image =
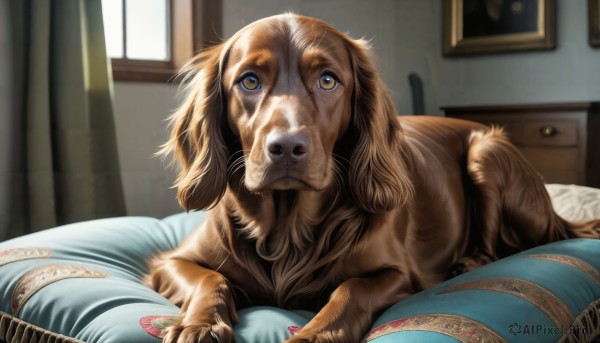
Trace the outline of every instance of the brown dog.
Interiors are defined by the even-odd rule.
[[[165,331],[164,342],[234,342],[232,325],[236,320],[236,308],[255,305],[272,305],[287,308],[306,308],[319,311],[315,318],[287,342],[359,342],[377,315],[403,298],[441,282],[450,274],[468,270],[524,249],[552,241],[574,237],[598,237],[600,221],[575,226],[556,216],[540,176],[499,131],[473,123],[434,117],[399,117],[371,61],[369,47],[364,41],[353,40],[320,20],[288,14],[260,20],[242,29],[226,42],[200,54],[189,66],[189,96],[173,119],[173,133],[164,151],[173,152],[181,167],[177,184],[180,203],[186,210],[210,208],[205,221],[180,247],[153,260],[149,281],[152,287],[181,308],[181,322]]]

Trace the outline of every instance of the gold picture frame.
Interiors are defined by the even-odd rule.
[[[589,42],[590,46],[595,47],[600,47],[600,0],[588,0],[589,24]]]
[[[443,0],[443,51],[446,56],[537,50],[549,50],[555,48],[555,17],[556,5],[554,0]],[[598,0],[594,0],[597,4]]]

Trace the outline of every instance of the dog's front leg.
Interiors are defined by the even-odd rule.
[[[389,269],[372,278],[356,278],[345,281],[333,292],[329,301],[310,322],[295,335],[285,343],[355,343],[361,340],[372,323],[374,317],[398,301],[412,294],[410,283],[408,277],[398,270]]]
[[[155,269],[151,276],[158,291],[171,300],[181,305],[180,319],[178,323],[166,329],[163,333],[163,342],[168,343],[198,342],[207,343],[219,342],[224,343],[230,343],[235,341],[232,324],[237,321],[233,296],[231,292],[231,286],[225,277],[216,271],[204,268],[193,262],[175,258],[171,258],[164,261],[160,268]]]

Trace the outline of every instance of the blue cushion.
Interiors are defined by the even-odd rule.
[[[555,342],[564,337],[580,336],[582,342],[588,342],[600,332],[600,291],[600,240],[574,239],[554,243],[532,249],[501,260],[450,280],[435,287],[410,297],[389,309],[376,321],[367,341],[380,343],[389,342],[452,342],[463,341],[496,342]]]
[[[161,220],[142,217],[127,217],[98,220],[63,226],[0,243],[0,341],[36,342],[50,336],[57,341],[115,342],[159,342],[160,330],[172,323],[179,309],[139,282],[147,271],[146,260],[160,250],[172,249],[203,220],[203,212],[171,216]],[[483,341],[490,340],[553,342],[565,335],[574,334],[590,339],[599,331],[598,317],[589,314],[600,311],[600,241],[578,239],[543,246],[499,261],[415,295],[395,305],[377,319],[366,340],[376,343],[406,341],[453,342],[483,337]],[[234,328],[239,343],[280,342],[307,323],[316,314],[304,311],[289,311],[266,307],[257,307],[239,311],[240,323]]]
[[[0,244],[0,265],[5,264],[0,267],[0,311],[47,330],[89,342],[123,342],[123,336],[134,342],[157,341],[148,339],[148,335],[138,322],[141,317],[150,314],[165,314],[176,315],[179,309],[138,281],[147,273],[146,260],[158,251],[174,248],[202,218],[202,212],[159,220],[150,218],[132,217],[105,219],[73,224],[20,237]],[[19,291],[29,298],[18,301]],[[10,263],[5,263],[12,259],[23,259]],[[28,284],[19,284],[20,280],[26,280]],[[45,285],[55,277],[55,282]]]

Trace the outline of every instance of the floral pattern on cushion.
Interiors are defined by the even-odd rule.
[[[180,317],[174,316],[165,316],[155,315],[153,316],[146,316],[141,318],[139,322],[143,329],[149,334],[155,337],[160,338],[162,337],[162,332],[164,329],[177,323]]]

